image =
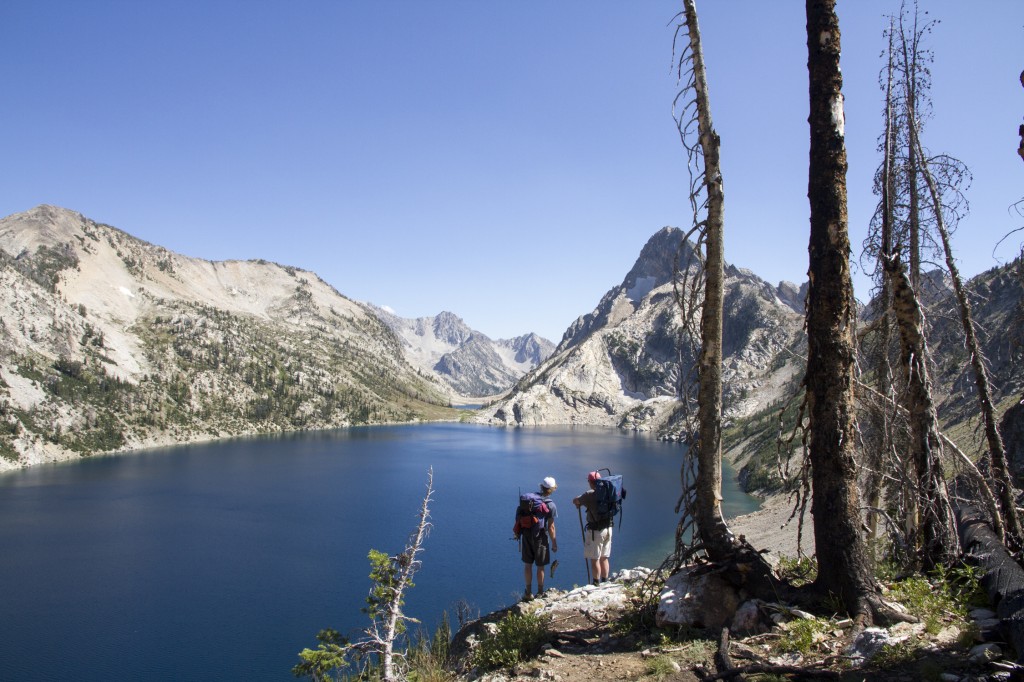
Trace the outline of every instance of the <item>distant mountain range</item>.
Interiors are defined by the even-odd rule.
[[[680,229],[665,228],[652,235],[625,278],[568,328],[557,346],[531,333],[509,340],[491,340],[451,312],[411,320],[347,298],[310,272],[265,261],[213,262],[181,256],[64,209],[43,206],[0,220],[0,469],[102,452],[231,435],[397,421],[469,418],[494,425],[599,425],[649,432],[670,440],[684,438],[677,387],[694,370],[689,344],[680,336],[680,313],[671,281],[678,262],[684,269],[694,256]],[[767,283],[748,270],[727,266],[724,320],[725,433],[731,456],[752,488],[771,478],[781,407],[800,391],[805,351],[803,313],[806,285]],[[1022,281],[1010,267],[993,269],[972,279],[976,318],[1003,410],[1016,401],[1022,386]],[[966,441],[975,438],[973,384],[945,279],[932,273],[928,310],[940,417]],[[488,403],[474,413],[450,408],[454,404]]]
[[[483,398],[499,394],[513,386],[518,379],[538,365],[552,353],[555,344],[532,333],[507,340],[492,340],[485,335],[468,327],[462,319],[450,312],[442,312],[436,316],[411,319],[401,318],[380,307],[373,307],[374,312],[399,336],[406,359],[414,366],[426,372],[437,373],[458,395]]]

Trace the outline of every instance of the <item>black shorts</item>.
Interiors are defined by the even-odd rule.
[[[529,531],[524,531],[521,536],[521,551],[523,564],[534,564],[538,566],[543,566],[548,565],[550,558],[547,532],[534,533]]]

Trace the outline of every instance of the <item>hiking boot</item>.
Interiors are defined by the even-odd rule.
[[[559,561],[560,560],[556,559],[551,563],[550,568],[550,575],[553,579],[555,575],[555,571],[559,564]]]
[[[523,600],[524,602],[528,602],[533,601],[534,597],[530,589],[527,589],[524,594],[523,596]]]
[[[535,597],[539,599],[542,598],[546,595],[547,591],[548,590],[542,589],[541,589],[536,592]]]

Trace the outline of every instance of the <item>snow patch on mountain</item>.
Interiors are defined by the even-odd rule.
[[[657,284],[657,279],[652,276],[637,277],[633,286],[626,292],[626,296],[635,304],[645,297]]]

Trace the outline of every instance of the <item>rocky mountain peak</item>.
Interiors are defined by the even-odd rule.
[[[451,345],[456,346],[466,342],[470,337],[480,332],[474,332],[460,317],[449,311],[443,311],[433,318],[432,327],[434,335],[437,339],[441,340]]]
[[[653,235],[644,246],[633,266],[620,284],[607,292],[594,311],[577,319],[566,331],[557,349],[561,350],[581,341],[598,328],[615,324],[634,312],[651,292],[671,282],[677,267],[687,268],[694,257],[692,245],[684,242],[684,233],[677,227],[664,227]]]
[[[527,364],[534,366],[538,365],[554,351],[554,344],[534,333],[530,333],[501,343],[507,344],[515,353],[514,359],[516,363]]]
[[[81,215],[72,211],[49,205],[41,205],[27,211],[10,216],[0,221],[0,248],[15,257],[30,253],[35,253],[41,246],[51,248],[66,244],[81,232],[81,224],[86,221]]]
[[[621,288],[633,303],[638,303],[649,291],[671,281],[677,267],[684,270],[688,267],[693,257],[692,245],[688,242],[683,243],[683,234],[680,229],[667,226],[655,233],[644,246],[633,266],[624,279]]]
[[[684,233],[676,228],[662,228],[650,238],[622,283],[604,295],[593,312],[578,319],[566,332],[552,356],[517,385],[515,392],[480,416],[481,421],[508,424],[590,424],[662,431],[671,429],[679,381],[691,373],[690,345],[682,339],[680,315],[672,284],[677,269],[690,267],[695,257],[693,246],[684,241]],[[802,326],[802,319],[779,294],[777,289],[744,268],[726,267],[723,353],[725,374],[734,410],[747,409],[740,403],[758,385],[775,385],[788,377],[788,369],[773,363],[781,351],[791,345]],[[800,295],[795,286],[789,298]]]
[[[808,283],[806,282],[799,286],[791,282],[783,281],[776,287],[776,294],[782,302],[798,313],[803,314],[805,307],[805,302],[808,291]]]

